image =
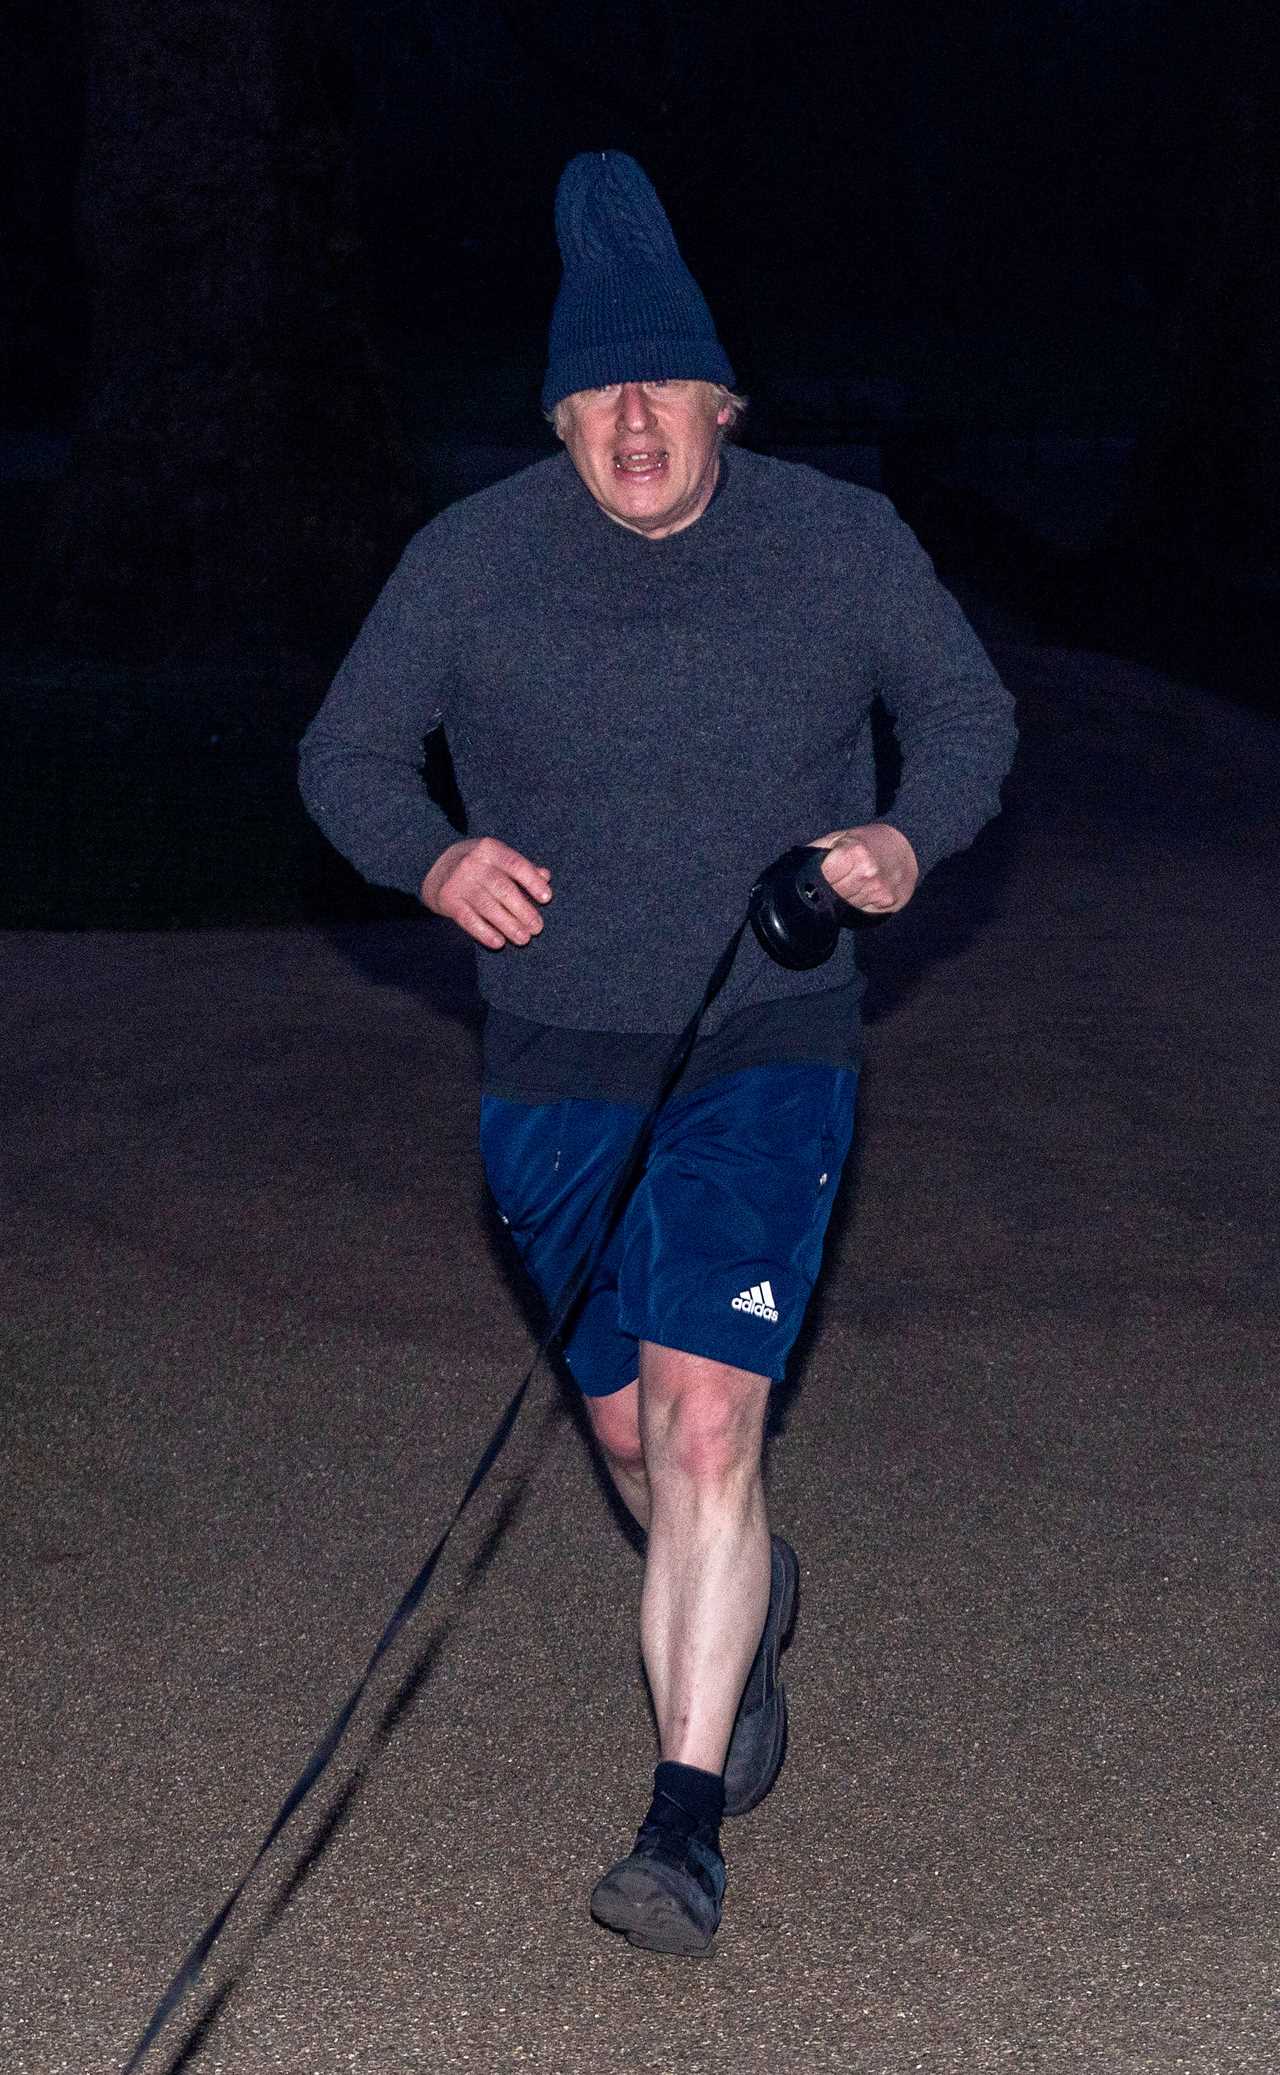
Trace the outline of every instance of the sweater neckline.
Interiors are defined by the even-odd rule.
[[[640,566],[652,569],[661,563],[670,564],[695,552],[695,538],[701,547],[708,545],[723,530],[726,506],[733,502],[729,493],[734,471],[726,451],[722,446],[717,481],[706,509],[692,524],[656,540],[625,526],[610,518],[598,505],[574,470],[571,458],[566,454],[563,459],[586,506],[586,523],[596,541],[605,540],[604,551],[620,559],[632,560],[640,556],[652,556],[654,561]]]

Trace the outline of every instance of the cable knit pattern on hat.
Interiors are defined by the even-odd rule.
[[[555,221],[558,242],[564,261],[604,261],[628,253],[655,266],[680,259],[673,232],[654,188],[637,163],[625,154],[614,152],[580,154],[566,166],[556,194]]]
[[[733,385],[735,374],[718,338],[708,305],[681,255],[671,227],[651,182],[636,161],[620,151],[579,154],[565,169],[556,193],[555,224],[563,265],[562,281],[552,318],[548,369],[541,396],[546,410],[574,391],[618,381],[650,379],[701,379]]]

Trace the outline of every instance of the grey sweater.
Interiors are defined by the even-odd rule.
[[[802,467],[730,450],[713,503],[690,528],[653,542],[601,514],[564,454],[451,506],[411,540],[303,741],[300,776],[306,805],[331,840],[369,879],[417,894],[431,863],[458,837],[421,782],[424,734],[443,724],[473,835],[493,835],[550,869],[555,896],[531,945],[479,957],[481,988],[493,1009],[532,1024],[586,1032],[675,1032],[691,1013],[760,869],[787,847],[875,817],[869,709],[877,694],[893,715],[902,753],[902,781],[887,818],[909,838],[922,870],[967,843],[994,812],[1014,741],[1011,702],[980,644],[911,533],[883,497]],[[833,962],[810,973],[787,973],[745,938],[725,1002],[766,1004],[851,986],[855,946],[847,932]]]

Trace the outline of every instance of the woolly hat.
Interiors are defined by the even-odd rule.
[[[548,411],[569,393],[614,382],[653,379],[701,379],[734,386],[734,372],[719,341],[707,303],[687,267],[654,188],[634,158],[612,151],[580,154],[566,165],[556,193],[555,222],[564,271],[551,322],[548,367],[542,390],[542,407]]]

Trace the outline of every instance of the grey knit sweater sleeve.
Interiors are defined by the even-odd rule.
[[[430,865],[459,836],[429,795],[422,777],[425,736],[439,724],[453,670],[453,620],[433,580],[429,529],[414,537],[372,610],[300,746],[299,781],[305,805],[325,833],[367,879],[417,896]]]
[[[867,548],[877,564],[864,593],[875,601],[871,640],[875,688],[894,720],[902,761],[901,782],[885,818],[911,841],[922,875],[941,859],[966,847],[999,809],[1000,784],[1011,760],[1015,739],[1012,701],[953,596],[939,583],[929,556],[886,499],[875,499]]]

